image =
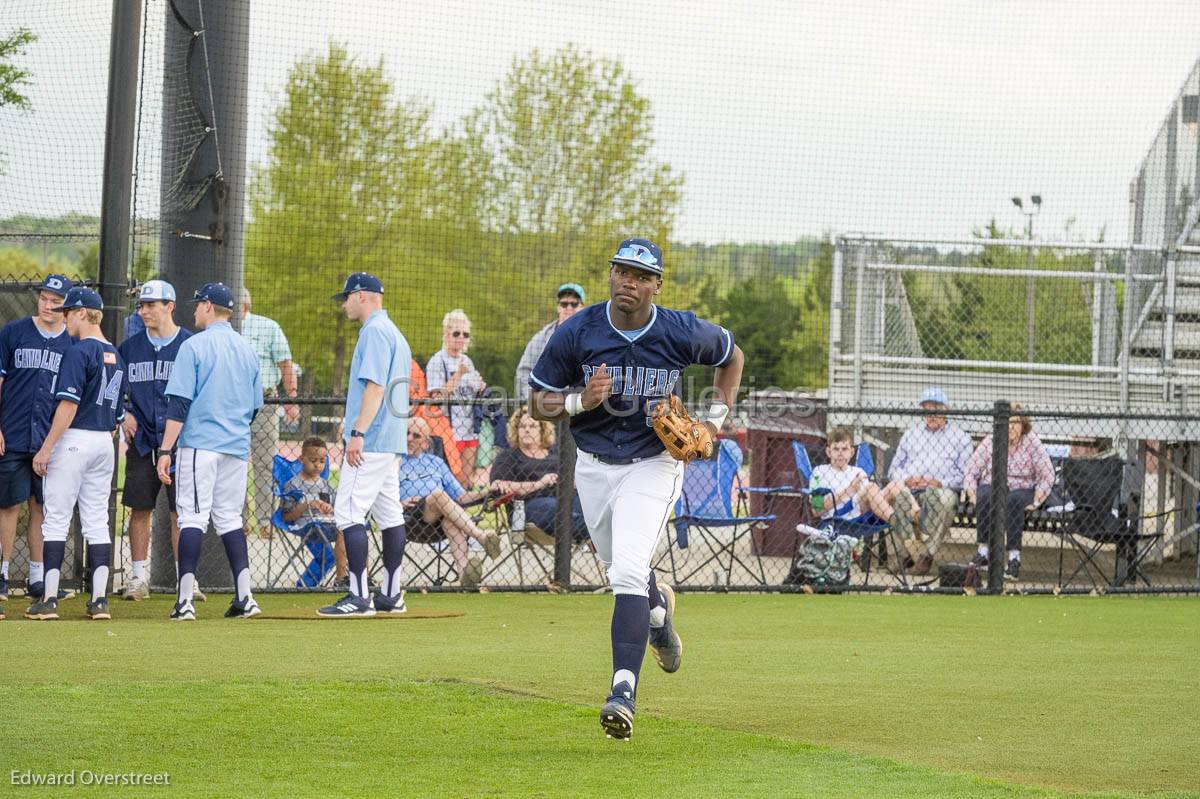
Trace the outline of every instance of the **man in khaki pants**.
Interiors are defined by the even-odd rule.
[[[893,524],[915,562],[913,574],[926,575],[932,567],[938,550],[952,521],[962,487],[965,464],[973,451],[970,437],[957,426],[948,422],[945,413],[948,403],[944,390],[932,387],[925,390],[919,400],[920,407],[929,412],[902,436],[889,470],[889,484],[884,493],[896,509]]]
[[[289,344],[286,336],[277,322],[267,317],[250,313],[251,297],[248,290],[242,289],[240,295],[241,333],[252,345],[258,357],[265,398],[278,397],[281,387],[286,397],[297,397],[297,380]],[[250,459],[252,470],[252,482],[248,493],[254,496],[254,523],[259,536],[268,536],[271,531],[271,517],[274,511],[273,482],[273,457],[279,450],[279,406],[268,404],[257,416],[251,426],[252,436]],[[299,415],[297,405],[286,405],[283,412],[289,421],[294,421]]]

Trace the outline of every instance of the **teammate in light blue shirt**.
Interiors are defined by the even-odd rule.
[[[316,612],[325,617],[371,616],[378,612],[401,613],[407,611],[400,588],[401,568],[406,541],[405,520],[399,494],[399,456],[407,450],[408,385],[411,368],[411,351],[408,343],[383,308],[383,286],[377,276],[356,272],[348,277],[341,292],[334,295],[348,318],[362,325],[351,363],[343,435],[345,450],[334,508],[335,521],[343,536],[349,572],[349,592],[344,598]],[[365,524],[368,512],[380,530],[384,570],[382,587],[374,599],[369,594],[367,577],[368,537]]]
[[[343,430],[344,440],[348,440],[362,410],[364,392],[368,385],[375,384],[384,388],[383,401],[370,424],[363,432],[361,451],[398,454],[407,452],[406,434],[409,411],[408,387],[412,360],[411,350],[405,338],[390,320],[387,311],[381,308],[371,312],[363,325],[352,357]]]
[[[189,405],[178,443],[180,447],[217,452],[248,460],[250,452],[250,424],[257,411],[264,405],[257,355],[251,345],[233,329],[227,317],[209,322],[202,332],[189,338],[180,345],[166,392],[169,398],[186,401]]]
[[[263,403],[258,357],[250,343],[229,326],[235,302],[230,288],[220,283],[209,283],[198,289],[193,299],[195,324],[203,331],[181,343],[166,390],[168,401],[167,420],[156,471],[164,484],[171,485],[172,449],[179,443],[176,464],[178,522],[180,527],[177,601],[170,618],[175,621],[195,621],[193,594],[203,535],[210,521],[221,538],[234,578],[235,596],[225,616],[231,618],[249,618],[261,612],[251,593],[247,550],[242,518],[246,497],[251,430],[250,425]]]

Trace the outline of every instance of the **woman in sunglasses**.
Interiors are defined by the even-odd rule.
[[[426,379],[430,397],[440,399],[472,399],[487,386],[466,352],[471,339],[471,322],[462,309],[454,309],[443,317],[443,347],[430,358],[426,368]],[[450,405],[446,409],[462,464],[462,480],[465,487],[470,488],[474,481],[475,457],[479,442],[474,426],[473,406],[467,405]]]

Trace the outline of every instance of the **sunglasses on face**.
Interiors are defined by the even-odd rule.
[[[616,257],[624,259],[634,260],[652,267],[658,266],[658,260],[648,248],[640,245],[631,245],[618,250]]]
[[[578,301],[568,300],[560,300],[558,303],[559,307],[564,308],[578,308],[582,303]]]
[[[462,338],[469,339],[471,336],[470,332],[466,331],[456,331],[451,332],[451,336],[454,338]]]

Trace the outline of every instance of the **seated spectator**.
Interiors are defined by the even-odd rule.
[[[302,470],[283,486],[280,501],[281,513],[291,532],[302,537],[313,558],[297,583],[297,587],[315,588],[335,564],[335,556],[331,544],[338,538],[333,516],[332,499],[334,492],[327,478],[322,476],[327,464],[327,445],[320,437],[310,437],[303,442],[300,456]],[[338,577],[344,576],[339,569]]]
[[[478,527],[462,505],[483,498],[491,492],[490,488],[466,493],[443,459],[429,452],[431,434],[428,422],[421,417],[410,419],[407,436],[408,455],[401,455],[400,474],[400,497],[405,509],[405,521],[409,542],[430,543],[446,538],[462,585],[469,588],[479,584],[482,569],[478,561],[468,562],[468,539],[474,539],[482,544],[489,558],[496,559],[500,552],[499,536],[494,531],[485,533]]]
[[[1033,431],[1029,416],[1015,415],[1009,418],[1007,460],[1008,491],[1007,506],[1007,556],[1005,578],[1014,580],[1019,578],[1022,537],[1027,511],[1038,508],[1049,495],[1055,481],[1054,468],[1045,446]],[[976,507],[978,552],[971,561],[981,567],[987,566],[989,555],[989,527],[993,437],[989,435],[982,440],[969,459],[964,474],[964,486],[970,500]],[[1021,410],[1020,404],[1012,404],[1013,411]]]
[[[435,438],[440,439],[441,445],[439,454],[445,459],[454,475],[462,482],[463,478],[462,461],[451,430],[450,421],[441,407],[437,405],[411,403],[412,400],[429,398],[425,373],[414,357],[411,363],[412,372],[410,376],[409,397],[413,416],[423,418],[428,422],[431,434]]]
[[[536,420],[530,414],[527,406],[522,406],[508,421],[508,439],[514,445],[501,451],[492,468],[492,488],[501,493],[511,493],[524,500],[527,533],[533,540],[537,540],[539,531],[551,536],[555,535],[555,524],[557,509],[556,489],[559,460],[553,423]],[[582,516],[582,511],[577,494],[574,501],[572,532],[573,538],[581,540],[587,537],[587,528]],[[529,525],[533,525],[537,530],[530,530]]]
[[[944,412],[948,404],[945,393],[940,388],[927,388],[919,399],[920,407],[932,413],[906,431],[898,445],[891,463],[885,496],[890,499],[896,512],[894,526],[912,557],[916,558],[913,574],[928,575],[953,518],[962,486],[965,466],[972,452],[971,438],[957,426],[948,422]]]
[[[888,524],[892,522],[894,511],[883,492],[860,467],[849,464],[855,450],[852,432],[848,428],[839,427],[830,432],[826,451],[831,463],[817,466],[813,470],[810,482],[810,489],[825,489],[828,493],[814,494],[812,498],[814,511],[820,513],[823,520],[830,519],[853,520],[869,512]]]
[[[466,352],[469,347],[471,332],[471,321],[460,308],[447,313],[443,319],[443,347],[430,358],[425,371],[430,398],[466,400],[473,399],[487,386]],[[445,412],[449,418],[457,448],[461,456],[463,484],[470,487],[474,479],[476,449],[479,441],[475,423],[476,414],[474,405],[447,405]]]

